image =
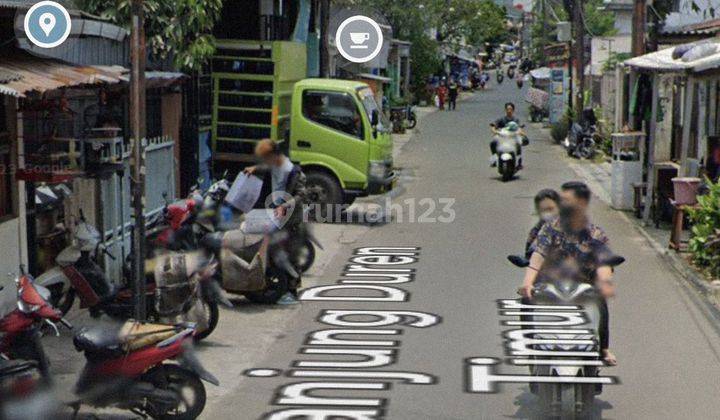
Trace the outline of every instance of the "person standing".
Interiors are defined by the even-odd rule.
[[[458,96],[459,88],[458,84],[453,77],[451,78],[448,85],[448,94],[449,98],[448,109],[451,110],[456,110],[456,101]]]
[[[244,169],[244,174],[255,175],[262,178],[270,178],[272,196],[269,205],[273,210],[275,217],[280,220],[285,220],[285,228],[289,229],[302,222],[303,206],[306,201],[307,192],[306,187],[306,177],[299,166],[292,163],[288,157],[283,154],[277,143],[269,139],[263,139],[255,146],[255,155],[262,162],[258,165],[251,166]],[[297,290],[289,286],[289,291],[278,300],[277,304],[284,305],[297,304]]]
[[[448,90],[446,84],[445,80],[442,80],[439,85],[436,93],[438,97],[438,106],[440,110],[444,110],[445,108],[445,104]]]

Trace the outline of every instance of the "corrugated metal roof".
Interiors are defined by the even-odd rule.
[[[124,67],[116,66],[76,66],[51,59],[43,59],[21,52],[14,52],[4,56],[0,64],[0,74],[14,74],[18,77],[0,83],[0,93],[23,98],[27,93],[34,92],[40,93],[64,87],[106,83],[118,83],[122,81],[122,75],[128,71]]]
[[[713,19],[697,23],[679,26],[663,28],[662,32],[663,34],[684,35],[711,35],[720,32],[720,19]]]
[[[689,43],[635,57],[624,61],[624,64],[628,66],[646,70],[662,72],[691,73],[696,73],[720,68],[720,43],[716,42],[703,41],[701,42]],[[680,58],[674,58],[673,54],[678,49],[684,52],[689,52],[689,54],[685,54]],[[696,54],[691,53],[694,48],[699,48],[703,51]]]
[[[38,2],[38,0],[0,0],[0,8],[30,8],[34,4]],[[76,6],[72,0],[53,0],[64,6],[70,12],[79,12]]]

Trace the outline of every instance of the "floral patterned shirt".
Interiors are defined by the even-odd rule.
[[[558,218],[546,224],[540,229],[534,244],[535,250],[546,258],[540,270],[538,281],[549,281],[563,278],[571,278],[577,281],[589,283],[594,283],[597,269],[601,258],[611,254],[608,247],[609,240],[602,229],[592,224],[588,224],[585,228],[578,232],[569,233],[564,230]]]

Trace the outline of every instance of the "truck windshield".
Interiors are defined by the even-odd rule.
[[[384,114],[378,105],[375,99],[373,91],[369,88],[362,88],[358,90],[358,94],[363,104],[368,120],[372,121],[372,112],[377,109],[380,119],[377,129],[380,131],[384,131],[385,129],[389,127],[389,123],[386,118]]]

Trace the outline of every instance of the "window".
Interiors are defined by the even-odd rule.
[[[12,145],[11,136],[9,131],[10,123],[9,107],[7,103],[8,97],[0,95],[0,221],[14,214],[14,205],[15,203],[13,191],[14,169],[12,157]]]
[[[313,91],[305,91],[303,95],[302,105],[304,117],[319,124],[361,139],[364,139],[362,118],[354,100],[350,95],[341,93]]]

